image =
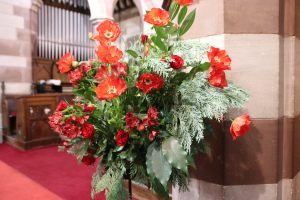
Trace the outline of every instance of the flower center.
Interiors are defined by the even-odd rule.
[[[214,59],[216,62],[221,62],[221,59],[219,57],[215,56]]]
[[[117,90],[115,86],[113,86],[109,88],[108,93],[109,94],[113,94],[117,92]]]
[[[148,85],[152,84],[152,81],[149,79],[145,79],[144,82],[147,86]]]
[[[154,21],[159,23],[162,22],[161,18],[159,17],[154,17],[153,19]]]
[[[113,32],[109,31],[105,31],[104,36],[107,38],[111,38],[113,36]]]

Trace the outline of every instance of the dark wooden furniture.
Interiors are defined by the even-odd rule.
[[[60,100],[64,99],[70,102],[73,97],[71,93],[50,93],[48,94],[22,95],[4,95],[2,101],[3,127],[4,132],[4,139],[7,143],[11,144],[16,147],[22,149],[29,149],[35,147],[48,145],[52,144],[56,144],[60,142],[59,136],[51,130],[48,124],[48,117],[52,114],[55,109],[57,104]]]

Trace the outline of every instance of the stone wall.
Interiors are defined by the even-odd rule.
[[[32,0],[0,0],[0,47],[0,81],[5,81],[6,85],[6,93],[19,93],[26,94],[30,93],[31,73],[32,50],[33,51],[32,45],[34,44],[33,40],[35,37],[33,27],[37,27],[33,24],[37,21],[34,18],[33,10],[34,8]],[[2,125],[1,114],[0,117],[0,142],[2,139]]]

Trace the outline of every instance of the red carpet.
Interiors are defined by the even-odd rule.
[[[79,165],[74,157],[62,152],[58,152],[56,146],[25,151],[18,150],[6,144],[0,144],[0,200],[10,200],[14,199],[23,200],[41,199],[50,200],[66,199],[67,200],[90,200],[91,181],[91,178],[96,166],[91,166]],[[11,190],[15,192],[14,194],[9,194]],[[105,199],[103,196],[96,199]],[[15,186],[15,190],[11,189]],[[13,195],[20,195],[18,197]]]

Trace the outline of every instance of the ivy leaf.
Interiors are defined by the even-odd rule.
[[[167,38],[167,36],[165,30],[161,27],[154,26],[156,27],[154,27],[156,34],[159,36],[157,37],[163,38]]]
[[[163,155],[167,158],[168,162],[174,167],[180,170],[187,172],[187,154],[183,149],[181,145],[180,145],[178,141],[175,137],[171,137],[167,139],[162,143],[162,151]]]
[[[150,150],[151,151],[147,152],[147,159],[146,163],[147,165],[147,169],[148,173],[153,174],[159,181],[163,186],[166,186],[171,174],[172,170],[171,166],[163,155],[162,151],[160,147],[154,147],[156,146],[151,147],[149,146]],[[151,153],[151,155],[148,155],[148,153]]]
[[[163,51],[167,51],[167,48],[165,44],[159,37],[153,36],[152,39],[153,43],[160,49]]]
[[[135,51],[128,49],[130,50],[126,50],[127,53],[133,57],[136,58],[138,57],[138,55]]]
[[[179,35],[182,36],[184,34],[189,30],[193,23],[194,22],[196,13],[196,9],[194,9],[185,19],[183,22],[181,28],[180,26]]]
[[[170,16],[170,20],[173,20],[176,16],[179,10],[180,6],[179,4],[173,1],[171,5],[169,10]]]
[[[184,6],[180,11],[178,17],[178,24],[181,24],[183,20],[186,15],[188,9],[187,6]]]

